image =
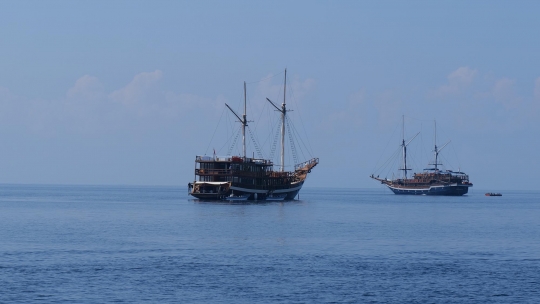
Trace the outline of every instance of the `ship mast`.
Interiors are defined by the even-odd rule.
[[[405,144],[404,133],[404,114],[402,117],[402,142],[401,147],[402,145],[403,163],[403,168],[399,169],[402,170],[404,173],[404,177],[406,180],[407,176],[407,171],[412,169],[407,168],[406,149],[407,145]]]
[[[272,102],[269,98],[265,98],[277,109],[277,111],[281,112],[281,119],[282,123],[281,130],[281,160],[280,164],[281,168],[280,171],[284,173],[285,147],[285,122],[287,110],[286,107],[286,79],[287,71],[285,68],[285,72],[284,91],[283,102],[280,109],[274,102]]]
[[[244,112],[242,116],[242,119],[226,102],[225,104],[229,109],[239,120],[242,124],[242,141],[243,156],[244,160],[246,157],[246,152],[245,133],[245,129],[247,125],[246,106],[246,82],[244,82]]]
[[[246,157],[246,152],[245,133],[245,127],[247,126],[246,109],[246,83],[244,80],[244,109],[242,127],[243,145],[243,154],[244,160]]]
[[[436,140],[437,136],[436,127],[436,121],[434,121],[435,132],[434,133],[434,151],[435,159],[434,163],[433,163],[429,165],[434,165],[434,170],[437,171],[438,171],[438,165],[443,165],[439,163],[438,162],[438,155],[444,147],[450,143],[450,141],[449,141],[440,148],[437,147],[437,143]]]
[[[435,171],[439,170],[438,169],[438,156],[439,152],[437,147],[436,134],[437,136],[436,127],[436,120],[434,120],[434,145],[435,161],[434,165],[435,167]]]
[[[281,137],[281,172],[285,171],[284,170],[284,157],[285,159],[284,153],[285,149],[284,145],[285,133],[285,127],[286,111],[287,113],[286,106],[286,81],[287,71],[285,68],[284,88],[284,93],[282,107],[281,111],[282,115],[281,116],[282,120]]]
[[[407,168],[407,146],[421,133],[419,132],[410,140],[406,143],[405,142],[404,135],[405,137],[404,130],[404,114],[402,117],[403,121],[402,128],[402,145],[401,143],[403,158],[403,168],[402,168],[398,170],[402,170],[404,173],[404,179],[407,179],[407,171],[412,170],[409,168]]]

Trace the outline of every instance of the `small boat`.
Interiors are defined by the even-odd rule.
[[[232,194],[226,197],[225,196],[225,200],[234,201],[241,201],[246,200],[248,199],[250,195],[249,194],[239,195]]]
[[[283,194],[271,194],[267,196],[266,196],[265,200],[270,201],[281,201],[285,199],[287,195],[285,193]]]
[[[502,194],[500,193],[485,193],[485,196],[502,196]]]

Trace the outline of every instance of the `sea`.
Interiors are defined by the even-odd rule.
[[[483,191],[472,188],[468,195],[460,197],[398,196],[383,188],[368,189],[303,188],[297,200],[285,202],[202,202],[188,196],[186,187],[118,186],[0,185],[0,303],[540,303],[540,191],[504,191],[502,197],[485,197]]]

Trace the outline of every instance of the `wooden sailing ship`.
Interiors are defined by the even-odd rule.
[[[433,195],[460,196],[468,193],[468,189],[474,185],[469,180],[469,176],[463,172],[458,171],[444,170],[440,169],[441,164],[439,158],[439,153],[447,146],[449,142],[439,148],[436,143],[436,122],[435,129],[434,161],[429,163],[430,167],[419,173],[415,173],[409,178],[407,172],[413,170],[407,166],[407,147],[418,135],[418,133],[406,143],[404,133],[404,117],[403,120],[403,134],[401,146],[402,154],[402,166],[398,169],[403,172],[401,178],[394,179],[380,178],[373,173],[370,177],[380,182],[385,185],[396,194],[421,195]]]
[[[238,115],[229,105],[225,104],[227,108],[231,111],[241,124],[242,136],[242,155],[221,157],[215,156],[195,156],[195,180],[187,185],[189,194],[201,200],[291,200],[295,198],[301,189],[309,173],[319,162],[319,158],[312,158],[304,162],[295,165],[293,171],[285,171],[285,129],[288,110],[286,106],[286,69],[285,71],[284,98],[280,108],[267,97],[267,101],[281,114],[281,150],[279,170],[275,170],[275,166],[272,160],[268,159],[251,157],[246,156],[246,129],[248,122],[246,114],[246,85],[244,81],[244,111],[243,115]]]

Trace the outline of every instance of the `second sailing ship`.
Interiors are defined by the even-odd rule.
[[[380,182],[385,185],[396,194],[423,195],[433,195],[456,196],[460,196],[468,193],[468,189],[474,185],[469,180],[469,176],[462,172],[457,172],[449,170],[441,170],[442,163],[440,163],[439,154],[446,146],[449,142],[439,148],[436,142],[436,122],[435,125],[435,130],[434,161],[429,164],[431,166],[418,173],[414,173],[412,177],[408,177],[408,171],[413,170],[407,166],[407,147],[419,133],[418,133],[406,143],[404,132],[404,117],[403,119],[403,136],[401,145],[402,155],[402,165],[399,169],[402,173],[402,178],[393,179],[383,178],[379,178],[379,175],[372,174],[370,177]]]

